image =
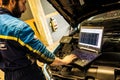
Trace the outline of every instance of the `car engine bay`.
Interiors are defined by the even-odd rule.
[[[95,21],[97,20],[90,21],[86,21],[82,23],[82,25],[93,26],[104,26],[105,29],[104,30],[102,46],[101,53],[102,51],[102,55],[97,58],[97,59],[87,66],[86,67],[82,67],[78,65],[74,64],[74,62],[68,65],[64,66],[59,66],[53,67],[46,65],[44,66],[45,74],[48,74],[50,79],[51,80],[118,80],[120,79],[119,75],[120,77],[120,37],[119,39],[120,33],[120,27],[119,29],[120,23],[120,19],[118,18],[112,18],[114,19],[110,19],[99,21],[101,20]],[[77,32],[69,36],[62,36],[64,37],[60,40],[60,44],[54,52],[54,54],[58,57],[62,58],[67,55],[72,53],[71,52],[76,48],[77,48],[79,33],[79,28]]]

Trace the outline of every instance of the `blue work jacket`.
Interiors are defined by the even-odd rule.
[[[40,61],[45,63],[50,64],[54,61],[55,57],[55,55],[46,49],[46,47],[42,44],[40,40],[36,39],[35,39],[34,35],[35,36],[34,32],[30,27],[30,26],[23,21],[18,18],[14,17],[15,16],[11,14],[8,10],[1,8],[0,9],[0,56],[1,54],[0,63],[0,68],[3,69],[8,69],[13,70],[28,66],[32,64],[32,61],[27,57],[27,53],[28,54],[32,56]]]

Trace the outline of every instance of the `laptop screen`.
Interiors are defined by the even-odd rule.
[[[93,26],[81,26],[80,29],[80,33],[79,40],[78,44],[84,46],[91,47],[96,49],[100,49],[102,40],[103,32],[103,27],[99,27],[95,26],[91,27]]]

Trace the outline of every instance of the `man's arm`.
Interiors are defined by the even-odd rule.
[[[72,62],[73,59],[77,57],[76,56],[72,54],[67,56],[62,59],[61,59],[57,57],[46,48],[42,43],[42,42],[34,37],[34,32],[28,25],[24,25],[24,26],[20,32],[19,37],[19,42],[23,44],[21,45],[24,46],[28,49],[29,52],[30,50],[30,54],[35,56],[38,60],[44,63],[51,64],[51,66],[56,66],[70,64],[68,63]]]

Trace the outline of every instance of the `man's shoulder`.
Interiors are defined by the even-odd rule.
[[[5,17],[4,18],[8,19],[4,21],[8,22],[8,25],[15,26],[13,27],[21,28],[25,26],[28,26],[28,24],[24,22],[24,21],[19,18],[14,17],[10,15],[4,15]]]

